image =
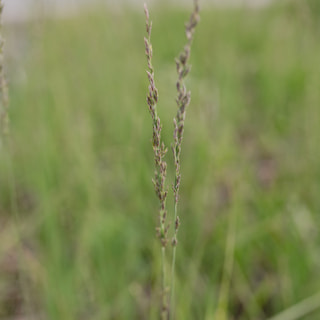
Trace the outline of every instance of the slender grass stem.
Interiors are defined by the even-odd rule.
[[[175,273],[176,253],[176,246],[177,245],[173,246],[172,258],[171,275],[171,287],[170,306],[170,319],[174,319],[175,311]],[[175,200],[174,205],[174,221],[177,221],[177,206],[178,204]],[[175,235],[175,241],[177,241],[176,237],[177,235],[176,233]]]
[[[165,251],[165,247],[162,247],[161,250],[162,262],[161,260],[162,268],[162,300],[161,315],[161,319],[163,320],[167,320],[168,318],[168,304],[167,297],[166,278],[166,273],[165,258],[166,254]]]
[[[229,214],[228,228],[226,242],[224,263],[223,272],[220,289],[217,308],[214,318],[218,320],[228,320],[228,304],[230,285],[233,270],[235,250],[236,238],[237,211],[235,206]]]
[[[298,303],[283,311],[277,315],[273,317],[268,319],[269,320],[297,320],[302,318],[303,317],[319,308],[320,308],[320,292],[319,292],[314,295]]]

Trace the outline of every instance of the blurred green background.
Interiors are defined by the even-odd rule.
[[[6,68],[9,81],[11,134],[9,141],[0,151],[0,319],[92,319],[158,319],[160,280],[160,247],[155,231],[158,204],[151,180],[154,168],[151,140],[152,126],[145,98],[148,85],[144,49],[145,21],[142,10],[100,8],[57,19],[42,18],[6,25],[7,53]],[[205,7],[201,13],[201,21],[196,32],[191,55],[192,71],[186,82],[193,96],[187,114],[182,153],[182,178],[179,214],[181,219],[176,272],[176,320],[266,319],[318,293],[320,289],[320,195],[320,106],[320,6],[317,0],[276,2],[264,9]],[[187,9],[156,5],[149,8],[154,30],[152,36],[156,82],[160,93],[159,113],[162,120],[164,140],[170,146],[175,112],[175,59],[185,43],[184,22],[190,17]],[[320,318],[320,298],[316,298],[313,311],[297,317],[276,319],[316,320]],[[173,177],[172,154],[167,155],[169,188]],[[172,221],[173,201],[171,194],[168,200],[169,217]]]

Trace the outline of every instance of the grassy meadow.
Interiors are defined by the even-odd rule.
[[[144,49],[145,21],[142,7],[140,12],[129,10],[90,10],[69,18],[43,19],[6,26],[7,50],[7,70],[10,100],[10,137],[0,150],[0,319],[91,320],[151,320],[159,318],[160,276],[160,245],[155,232],[158,214],[158,203],[152,184],[154,165],[151,141],[152,125],[146,102],[148,84]],[[308,0],[275,5],[262,10],[234,8],[203,8],[191,53],[192,70],[187,80],[187,86],[193,93],[187,113],[181,159],[182,175],[179,209],[181,224],[178,238],[176,276],[176,320],[265,320],[297,304],[293,317],[280,316],[277,320],[316,320],[320,318],[320,195],[320,89],[320,9],[316,1]],[[152,40],[154,55],[155,78],[159,92],[159,109],[165,142],[169,147],[172,141],[173,119],[176,113],[175,92],[176,73],[174,59],[185,44],[184,23],[189,17],[189,10],[154,6],[149,8],[153,26]],[[168,187],[173,183],[174,169],[171,151],[166,157],[168,164]],[[171,191],[168,200],[169,220],[173,221],[173,199]],[[315,295],[313,306],[307,310],[308,302],[298,304]]]

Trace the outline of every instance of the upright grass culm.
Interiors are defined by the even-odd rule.
[[[181,170],[180,162],[181,148],[183,136],[186,111],[186,109],[190,102],[191,96],[191,92],[187,90],[184,83],[184,79],[190,71],[191,67],[188,63],[190,55],[194,32],[199,20],[199,5],[198,0],[194,0],[194,8],[189,20],[186,24],[185,29],[187,40],[185,47],[176,60],[176,66],[178,75],[178,79],[176,83],[177,92],[178,92],[176,100],[178,109],[176,116],[173,121],[174,127],[172,150],[174,159],[175,171],[175,177],[173,186],[174,202],[174,234],[172,240],[173,252],[172,256],[171,289],[170,313],[172,318],[174,318],[174,291],[175,269],[176,252],[177,242],[177,235],[180,223],[179,217],[177,213],[178,207],[180,182],[181,182]]]
[[[4,51],[3,53],[4,43],[2,23],[3,3],[3,2],[4,1],[0,0],[0,130],[1,138],[0,143],[2,143],[2,139],[5,139],[8,133],[9,129],[8,103],[8,93],[7,84],[4,73]]]
[[[165,181],[167,172],[167,165],[164,159],[167,152],[167,149],[161,139],[161,134],[162,126],[157,111],[158,91],[155,85],[154,75],[154,71],[152,63],[152,52],[151,35],[152,23],[149,18],[149,13],[146,4],[145,5],[146,25],[147,37],[144,38],[145,46],[145,52],[147,57],[148,69],[147,73],[149,81],[149,91],[147,95],[147,102],[153,123],[153,136],[152,140],[155,164],[155,175],[153,181],[155,191],[160,203],[159,216],[159,226],[156,228],[158,236],[161,242],[161,255],[162,273],[161,277],[162,289],[161,318],[163,320],[167,320],[169,312],[168,305],[168,291],[166,285],[166,270],[165,266],[166,254],[166,248],[168,240],[167,234],[169,227],[166,223],[167,212],[166,207],[167,190],[165,185]]]
[[[153,136],[152,141],[154,153],[155,165],[155,176],[153,180],[156,193],[160,203],[159,218],[159,226],[156,228],[158,236],[161,242],[162,285],[161,316],[161,320],[174,319],[174,288],[176,249],[178,241],[177,237],[180,221],[177,211],[178,210],[179,192],[181,178],[180,165],[181,146],[183,137],[186,109],[190,102],[191,94],[185,87],[184,80],[190,71],[191,67],[188,63],[190,55],[194,32],[199,20],[199,7],[198,0],[194,0],[194,8],[189,20],[186,24],[185,29],[187,42],[183,50],[176,60],[176,65],[178,76],[176,87],[178,92],[176,100],[178,109],[175,117],[173,121],[174,125],[172,149],[174,159],[175,175],[173,186],[174,204],[174,229],[171,243],[173,248],[171,269],[170,304],[168,295],[165,264],[166,260],[166,248],[168,241],[168,234],[169,224],[166,223],[167,212],[166,207],[167,190],[165,185],[165,181],[167,172],[167,164],[164,160],[167,150],[161,139],[161,132],[162,126],[157,111],[158,95],[158,91],[155,85],[154,74],[154,69],[152,63],[152,55],[151,34],[152,24],[146,4],[144,6],[146,21],[146,27],[147,37],[144,38],[145,46],[145,51],[147,58],[148,68],[147,72],[149,83],[147,98],[147,102],[153,123]]]

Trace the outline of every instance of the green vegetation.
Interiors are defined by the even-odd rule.
[[[159,298],[161,294],[159,244],[155,231],[158,203],[151,180],[154,170],[150,139],[152,131],[149,112],[145,100],[147,85],[144,48],[145,20],[142,13],[100,11],[62,20],[41,20],[27,25],[7,26],[6,39],[20,35],[23,40],[12,52],[20,55],[18,62],[13,60],[14,54],[8,54],[11,142],[0,150],[0,319],[7,319],[20,314],[32,315],[32,319],[137,319],[158,320]],[[192,70],[186,82],[193,92],[185,125],[181,168],[183,180],[180,190],[179,214],[181,219],[175,278],[176,320],[266,319],[318,293],[320,287],[319,224],[320,150],[319,146],[320,128],[320,63],[319,22],[312,2],[296,1],[288,5],[278,5],[261,11],[234,9],[203,10],[193,45],[191,58]],[[167,146],[172,140],[172,120],[176,113],[176,73],[174,59],[184,43],[184,23],[190,12],[161,8],[152,8],[153,30],[153,61],[160,98],[158,108],[163,126],[162,135]],[[320,318],[320,308],[297,319],[316,320]],[[174,176],[173,156],[168,152],[168,178]],[[173,212],[173,196],[168,195],[168,211]]]

